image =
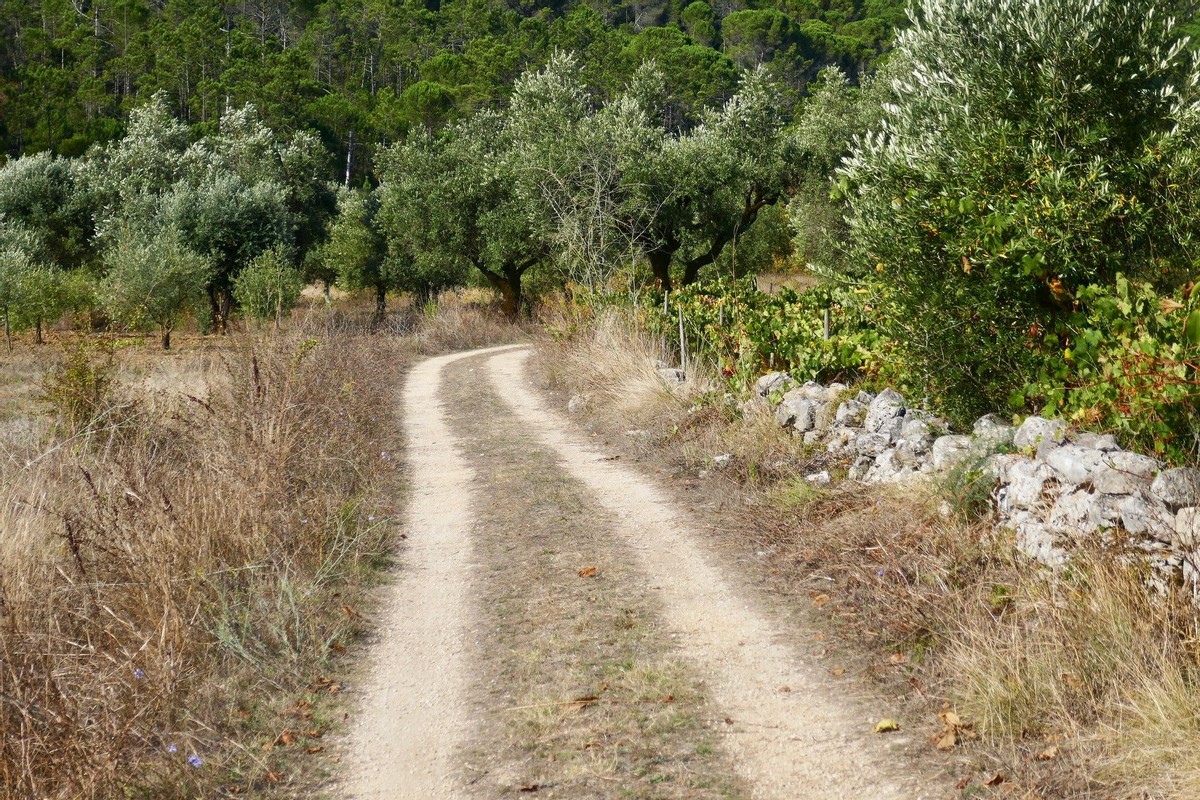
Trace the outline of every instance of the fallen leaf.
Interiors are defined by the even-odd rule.
[[[346,648],[339,643],[335,642],[330,644],[330,650],[340,654],[345,652]]]
[[[1185,307],[1183,304],[1169,298],[1162,298],[1159,303],[1160,310],[1164,313],[1171,313]]]
[[[325,748],[322,746],[312,746],[305,749],[306,754],[317,754],[323,752]]]
[[[591,577],[597,575],[597,568],[594,566],[590,566],[579,570],[578,573],[579,577]]]
[[[1084,684],[1082,680],[1070,673],[1062,673],[1062,679],[1071,689],[1079,690],[1083,688]]]
[[[265,776],[266,780],[271,783],[276,783],[282,780],[283,775],[279,772],[273,771],[268,771]]]
[[[779,692],[782,693],[789,693],[792,691],[790,686],[784,685],[779,688]]]
[[[963,778],[956,784],[955,789],[961,790],[965,789],[970,784],[972,779],[971,776],[968,776]]]
[[[576,698],[569,703],[568,706],[576,710],[581,711],[593,704],[598,700],[598,697],[594,695],[588,695]]]
[[[955,712],[948,709],[939,713],[938,717],[942,725],[942,731],[932,738],[938,750],[945,751],[952,749],[965,740],[978,738],[972,724],[964,722]]]
[[[669,704],[674,702],[676,700],[672,694],[668,694],[661,699],[664,704]]]
[[[993,777],[985,781],[985,785],[990,787],[1000,785],[1006,781],[1006,776],[1000,773],[996,773]]]
[[[883,733],[896,731],[900,730],[900,726],[898,722],[890,718],[886,718],[879,721],[874,727],[874,733]]]
[[[1059,750],[1056,745],[1048,747],[1039,753],[1036,758],[1040,761],[1046,761],[1054,759],[1058,754]]]
[[[845,674],[847,670],[844,668],[835,668],[828,670],[830,674],[835,677],[840,677]]]
[[[898,665],[907,662],[907,657],[903,653],[897,652],[889,657],[889,662],[894,665]]]
[[[812,599],[813,606],[818,609],[824,607],[831,600],[828,594],[816,594]]]
[[[291,731],[286,729],[278,734],[273,741],[261,747],[263,751],[268,751],[278,746],[290,746],[294,741],[294,736]]]

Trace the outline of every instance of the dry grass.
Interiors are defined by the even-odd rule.
[[[841,639],[859,674],[880,685],[877,691],[907,693],[909,728],[937,733],[935,714],[948,703],[981,734],[980,741],[959,748],[964,796],[1059,798],[1195,798],[1200,793],[1200,617],[1187,597],[1159,597],[1145,589],[1143,570],[1118,549],[1081,554],[1065,573],[1054,576],[1018,557],[1008,532],[995,530],[990,518],[939,512],[943,498],[966,513],[979,489],[962,483],[901,489],[842,485],[818,490],[802,479],[806,473],[841,467],[822,451],[810,451],[778,429],[765,410],[752,406],[737,412],[713,393],[697,405],[664,402],[654,396],[640,408],[625,391],[604,389],[649,356],[646,347],[611,356],[607,348],[638,342],[638,335],[609,330],[593,333],[584,328],[549,348],[546,358],[564,391],[590,393],[589,422],[607,432],[634,425],[650,428],[652,435],[641,438],[640,455],[702,490],[720,511],[712,525],[759,565],[776,595],[827,624],[831,641]],[[721,452],[734,456],[726,469],[715,469],[710,458]],[[991,788],[983,785],[998,772],[1007,779]]]
[[[690,365],[685,382],[678,386],[669,386],[658,373],[659,364],[678,365],[678,357],[661,339],[648,334],[631,324],[631,316],[620,309],[608,309],[595,318],[579,317],[567,325],[557,321],[559,335],[545,345],[552,353],[544,362],[551,381],[587,398],[588,404],[597,410],[631,424],[661,420],[663,416],[687,407],[690,400],[712,389],[714,385],[704,365]]]
[[[743,787],[717,745],[705,686],[674,652],[673,643],[658,626],[660,616],[645,582],[613,535],[613,520],[597,505],[586,488],[564,473],[553,454],[531,443],[519,420],[489,413],[502,404],[492,388],[479,386],[475,361],[463,361],[446,371],[447,407],[454,428],[462,432],[483,498],[477,508],[478,601],[486,634],[476,656],[480,667],[474,694],[485,699],[476,716],[481,725],[465,769],[471,796],[490,798],[526,790],[551,798],[626,798],[697,800],[746,796]],[[596,574],[581,576],[578,571],[590,565]]]
[[[393,504],[402,493],[396,395],[400,374],[417,353],[456,345],[499,330],[485,309],[455,308],[453,319],[425,318],[421,338],[358,334],[341,312],[319,309],[284,333],[189,340],[174,354],[135,345],[73,357],[112,383],[108,390],[78,392],[91,398],[88,412],[39,415],[33,402],[41,376],[59,377],[58,411],[83,374],[48,366],[59,357],[51,346],[17,354],[11,368],[3,441],[7,456],[0,469],[0,796],[83,798],[308,794],[319,773],[319,757],[344,663],[338,656],[363,629],[367,590],[390,561]]]

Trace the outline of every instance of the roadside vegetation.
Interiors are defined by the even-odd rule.
[[[593,320],[571,319],[573,333],[544,343],[538,370],[561,397],[587,397],[575,412],[583,424],[679,494],[679,498],[747,570],[750,580],[820,629],[815,647],[825,653],[833,675],[869,691],[881,717],[894,717],[906,733],[923,741],[928,761],[954,773],[964,797],[1117,798],[1191,798],[1197,786],[1195,710],[1200,702],[1200,660],[1193,645],[1200,631],[1190,591],[1163,596],[1147,590],[1145,569],[1098,542],[1081,550],[1067,571],[1056,575],[1031,565],[1015,550],[1011,532],[997,529],[989,509],[989,485],[965,468],[936,484],[895,488],[842,483],[850,462],[804,443],[779,427],[765,401],[744,407],[724,392],[726,381],[715,363],[701,357],[682,386],[667,388],[654,363],[674,346],[670,337],[655,336],[610,311]],[[815,485],[804,477],[825,470],[834,477],[830,486]]]
[[[78,7],[39,1],[14,10],[0,48],[1,135],[10,157],[0,170],[0,311],[5,336],[0,493],[0,777],[13,794],[164,797],[266,792],[310,779],[287,756],[322,748],[323,704],[337,700],[336,656],[362,627],[363,593],[387,563],[397,485],[394,386],[414,355],[513,339],[536,317],[548,334],[553,376],[646,453],[737,498],[736,535],[769,555],[768,575],[872,653],[901,656],[873,674],[901,675],[935,714],[948,702],[965,726],[951,731],[981,766],[964,792],[1018,784],[1031,796],[1193,796],[1197,791],[1195,710],[1200,708],[1193,598],[1147,596],[1138,573],[1099,550],[1053,579],[1023,563],[981,512],[986,486],[965,478],[930,496],[813,488],[795,476],[844,467],[788,438],[745,398],[755,377],[774,368],[804,379],[896,387],[961,424],[983,413],[1057,415],[1180,465],[1200,460],[1200,294],[1198,283],[1200,80],[1190,4],[1144,0],[920,0],[904,16],[898,3],[528,4],[515,8],[332,1],[249,6],[131,2]],[[678,392],[664,392],[657,362],[687,367]],[[801,287],[762,291],[765,272]],[[494,291],[486,311],[463,298]],[[292,316],[305,290],[317,308]]]
[[[341,655],[369,625],[372,588],[392,562],[404,494],[397,395],[403,372],[416,356],[515,335],[468,303],[446,296],[443,314],[391,319],[404,336],[371,333],[370,310],[314,310],[279,333],[243,334],[223,340],[185,335],[172,356],[139,339],[81,338],[48,352],[23,341],[8,363],[21,378],[5,389],[0,480],[0,769],[5,793],[16,796],[169,797],[292,795],[316,791],[325,777],[325,736],[342,717],[340,691],[351,665]]]

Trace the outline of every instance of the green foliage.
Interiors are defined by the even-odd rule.
[[[81,344],[70,347],[62,360],[49,370],[42,380],[40,399],[58,419],[60,425],[68,435],[85,430],[93,425],[113,408],[116,364],[110,350],[97,345]]]
[[[113,319],[129,328],[139,328],[152,323],[161,329],[163,349],[170,347],[170,334],[179,316],[200,297],[212,273],[212,266],[206,259],[187,248],[172,230],[162,230],[150,235],[124,232],[104,256],[108,271],[98,290],[101,304]]]
[[[1060,359],[1047,363],[1041,372],[1031,378],[1016,401],[1044,405],[1049,413],[1062,413],[1075,423],[1116,432],[1126,443],[1144,451],[1162,454],[1174,461],[1195,462],[1200,459],[1200,348],[1195,329],[1200,309],[1200,293],[1190,286],[1165,295],[1157,292],[1148,282],[1133,282],[1119,275],[1112,286],[1088,287],[1080,291],[1081,309],[1069,321],[1070,336],[1054,343],[1062,347]]]
[[[719,280],[697,284],[670,294],[665,314],[661,297],[652,298],[650,324],[670,340],[678,337],[678,312],[682,310],[689,351],[714,362],[726,377],[744,385],[771,368],[789,371],[797,380],[831,381],[880,376],[885,368],[888,344],[878,333],[874,319],[862,296],[847,288],[821,287],[800,294],[787,288],[774,295],[758,291],[753,278],[734,280]],[[829,339],[824,338],[825,311],[830,317]]]
[[[234,280],[233,291],[235,299],[247,314],[258,320],[274,319],[277,326],[284,315],[288,315],[298,300],[304,287],[303,275],[288,260],[286,252],[276,248],[262,253],[240,272]]]
[[[1089,287],[1113,286],[1119,273],[1166,288],[1179,282],[1194,262],[1191,235],[1200,206],[1179,179],[1196,163],[1196,69],[1175,35],[1174,25],[1154,0],[1047,1],[926,0],[918,8],[915,26],[898,37],[898,51],[912,73],[894,84],[897,100],[887,107],[881,131],[861,139],[841,173],[840,190],[850,203],[853,256],[850,277],[876,282],[884,329],[901,347],[913,377],[952,413],[965,418],[1022,397],[1025,406],[1036,407],[1036,399],[1023,390],[1030,377],[1063,371],[1063,355],[1075,339],[1070,323],[1077,313],[1091,314]]]
[[[0,84],[7,100],[0,130],[5,152],[80,156],[91,145],[121,138],[128,113],[159,91],[197,138],[214,132],[229,109],[254,103],[272,129],[316,131],[340,167],[349,161],[349,183],[359,186],[372,170],[376,153],[413,131],[448,125],[482,107],[502,107],[518,74],[545,65],[556,52],[576,52],[589,69],[589,83],[608,96],[625,84],[644,60],[654,59],[666,70],[679,120],[695,121],[692,112],[727,99],[734,85],[732,62],[722,51],[724,34],[732,37],[734,55],[752,64],[765,59],[772,74],[798,89],[818,66],[835,65],[857,74],[880,52],[903,17],[901,0],[825,3],[767,0],[751,4],[608,0],[494,3],[414,3],[385,0],[286,0],[265,4],[233,4],[212,0],[124,0],[76,5],[55,0],[31,0],[6,7],[6,36],[0,38]]]
[[[340,193],[338,201],[338,213],[331,226],[328,240],[319,250],[321,260],[337,274],[339,283],[347,289],[375,288],[385,294],[392,285],[389,274],[385,270],[387,244],[375,226],[375,217],[378,212],[378,198],[374,192],[351,190],[345,190]]]

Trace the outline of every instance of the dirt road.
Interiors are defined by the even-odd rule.
[[[427,361],[411,374],[405,394],[412,498],[402,563],[372,655],[359,715],[347,746],[346,792],[356,798],[458,798],[535,794],[545,797],[743,797],[782,800],[938,798],[951,796],[944,786],[912,775],[888,748],[895,741],[871,733],[872,716],[775,622],[769,603],[739,582],[648,479],[586,442],[534,391],[524,369],[527,349],[497,348]]]

